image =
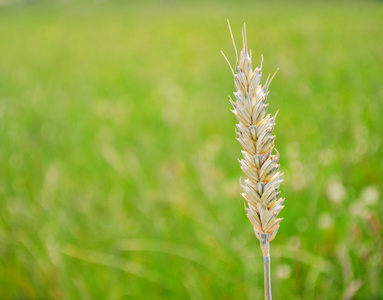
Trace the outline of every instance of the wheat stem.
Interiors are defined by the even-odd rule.
[[[271,286],[271,281],[270,262],[270,255],[266,255],[268,256],[264,256],[264,288],[265,300],[270,300],[272,299]]]

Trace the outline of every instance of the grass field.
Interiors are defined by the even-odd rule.
[[[237,161],[241,148],[234,138],[235,117],[231,114],[228,96],[234,89],[231,73],[221,54],[222,49],[233,63],[234,55],[226,22],[229,17],[238,44],[243,21],[247,23],[248,39],[256,64],[264,54],[264,76],[280,68],[270,88],[270,113],[279,110],[275,134],[285,181],[281,187],[286,206],[281,215],[284,219],[276,239],[271,243],[273,295],[275,299],[382,299],[383,253],[383,149],[383,3],[378,1],[342,2],[215,2],[201,3],[153,2],[145,4],[115,2],[16,3],[0,6],[0,299],[263,299],[263,265],[259,244],[245,215],[238,180],[242,174]]]

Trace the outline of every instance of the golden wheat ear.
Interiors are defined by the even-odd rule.
[[[261,67],[252,68],[251,52],[247,46],[246,28],[245,23],[242,32],[243,45],[239,57],[235,44],[231,28],[228,22],[230,32],[236,56],[236,64],[234,70],[226,57],[222,52],[233,73],[235,89],[234,95],[235,101],[229,98],[233,107],[232,111],[237,118],[236,131],[237,139],[243,148],[242,153],[243,159],[239,160],[241,169],[247,177],[241,185],[243,191],[242,196],[246,200],[245,209],[247,216],[253,227],[255,235],[259,240],[264,259],[265,277],[265,299],[271,299],[270,268],[270,242],[275,238],[282,219],[276,217],[283,208],[284,199],[279,197],[279,187],[283,180],[283,175],[279,170],[279,154],[277,149],[273,155],[275,137],[272,133],[275,125],[276,114],[272,116],[266,112],[269,105],[266,101],[269,93],[269,86],[275,74],[267,79],[264,85],[261,84],[263,57]]]

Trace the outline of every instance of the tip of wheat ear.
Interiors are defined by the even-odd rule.
[[[279,154],[274,147],[275,136],[272,134],[277,113],[273,116],[267,113],[268,104],[266,103],[270,83],[274,76],[268,77],[264,85],[260,84],[262,73],[262,67],[263,59],[260,67],[252,68],[252,58],[247,46],[246,30],[245,23],[242,32],[243,47],[238,56],[232,32],[229,24],[230,31],[236,56],[235,70],[222,52],[233,74],[235,87],[234,100],[229,97],[231,103],[233,107],[232,111],[239,122],[236,126],[237,139],[243,148],[242,154],[243,158],[239,160],[241,168],[247,177],[241,185],[243,191],[242,196],[246,200],[245,211],[254,229],[255,236],[260,240],[263,256],[269,255],[269,243],[275,238],[282,219],[276,217],[283,208],[284,199],[279,197],[279,188],[284,174],[279,172]],[[274,148],[276,154],[272,154]]]

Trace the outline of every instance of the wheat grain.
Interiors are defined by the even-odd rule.
[[[246,201],[245,208],[246,213],[253,227],[255,235],[259,240],[264,259],[265,273],[265,299],[271,299],[270,276],[270,250],[269,243],[275,238],[282,219],[276,217],[283,208],[284,199],[279,197],[279,187],[282,181],[283,173],[279,173],[279,152],[275,149],[276,154],[272,154],[275,138],[272,134],[276,116],[266,115],[268,106],[266,100],[269,93],[268,88],[273,77],[268,77],[264,85],[260,84],[262,72],[263,57],[260,67],[252,68],[252,58],[247,46],[246,31],[245,23],[242,31],[243,45],[239,58],[229,23],[230,32],[236,55],[235,72],[226,56],[222,53],[229,64],[234,77],[235,91],[235,102],[229,97],[235,115],[239,123],[236,126],[237,139],[243,148],[242,154],[243,159],[239,160],[241,168],[247,177],[244,181],[240,183],[243,191],[242,195]]]

